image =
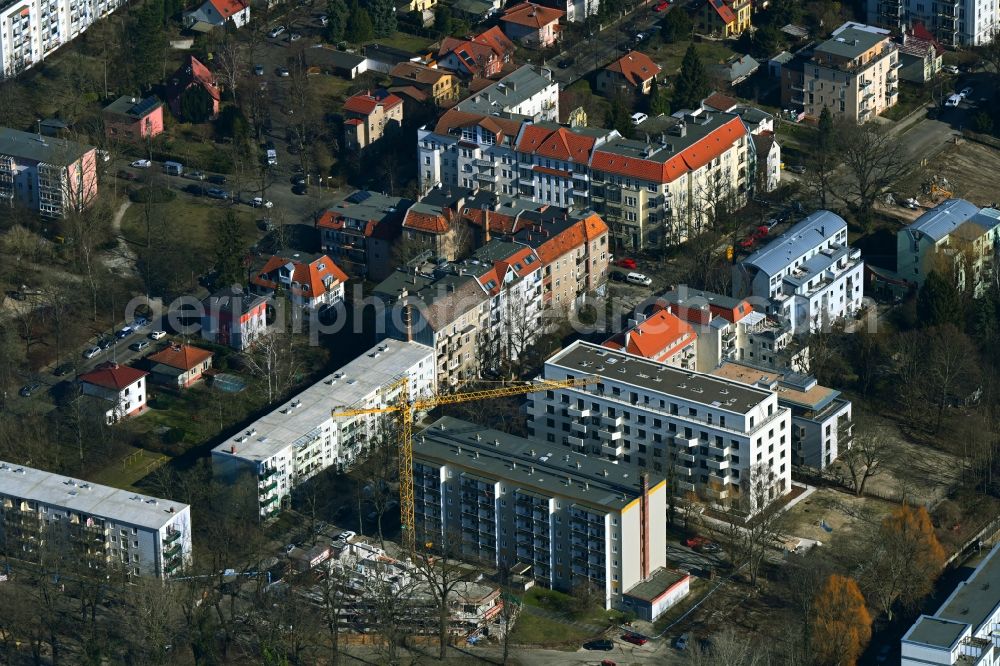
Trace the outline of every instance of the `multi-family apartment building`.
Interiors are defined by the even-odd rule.
[[[395,95],[382,90],[373,92],[358,93],[345,100],[343,107],[343,126],[345,146],[354,151],[361,150],[378,141],[393,129],[398,130],[402,125],[404,113],[403,100]]]
[[[96,148],[64,139],[29,133],[7,128],[0,128],[0,202],[12,206],[15,201],[47,218],[63,218],[67,212],[84,210],[96,197],[98,188]]]
[[[415,514],[418,539],[438,543],[443,540],[467,558],[483,561],[486,566],[522,566],[540,585],[569,592],[588,586],[602,595],[606,608],[620,607],[623,594],[666,564],[666,483],[660,474],[642,475],[597,457],[582,455],[546,442],[522,438],[445,416],[415,436],[413,445]]]
[[[859,249],[850,248],[847,243],[847,224],[841,217],[829,211],[817,211],[733,267],[733,296],[750,297],[771,301],[766,313],[779,316],[790,323],[794,334],[814,332],[840,319],[854,316],[862,308],[864,263]]]
[[[690,325],[697,335],[697,369],[708,372],[726,360],[744,362],[773,369],[803,372],[809,367],[809,348],[801,339],[794,337],[791,325],[765,313],[770,303],[767,299],[742,299],[681,286],[658,297],[656,307],[665,308]],[[753,309],[752,301],[757,301],[760,310]]]
[[[559,113],[558,101],[559,95],[559,83],[553,80],[551,70],[543,67],[524,65],[492,84],[475,92],[454,107],[458,111],[471,114],[491,115],[503,113],[521,116],[536,121],[558,121]]]
[[[778,404],[791,410],[792,436],[792,463],[822,470],[836,460],[840,453],[850,448],[853,438],[852,403],[842,397],[840,391],[819,385],[815,377],[791,371],[778,372],[748,364],[727,361],[710,373],[714,375],[772,391],[778,395]]]
[[[332,258],[345,272],[352,276],[378,280],[386,278],[396,267],[391,248],[399,236],[402,219],[413,202],[406,198],[390,196],[376,192],[361,190],[352,193],[344,198],[335,202],[318,217],[315,226],[319,232],[322,251]]]
[[[387,416],[377,414],[335,419],[331,414],[338,409],[383,407],[396,401],[402,387],[399,383],[405,379],[409,397],[431,396],[436,390],[433,350],[419,343],[384,340],[373,348],[248,426],[247,430],[218,445],[212,452],[213,474],[227,481],[249,483],[257,494],[261,520],[277,514],[293,488],[327,468],[346,469],[365,454],[373,439],[385,435],[381,430]]]
[[[203,314],[201,320],[201,332],[203,339],[242,351],[250,347],[258,337],[265,333],[267,325],[266,319],[267,297],[246,291],[237,285],[215,292],[203,302]]]
[[[936,271],[947,279],[952,279],[959,288],[968,289],[977,297],[983,294],[997,267],[997,254],[1000,250],[1000,211],[992,208],[980,208],[967,200],[955,198],[947,200],[923,214],[915,221],[897,232],[897,275],[903,280],[917,287],[921,287],[930,272]]]
[[[0,5],[0,78],[13,76],[43,60],[58,48],[75,38],[95,22],[105,17],[124,4],[121,0],[89,0],[85,2],[70,0],[8,0]]]
[[[174,576],[192,562],[192,533],[190,505],[100,485],[8,462],[0,462],[0,546],[5,557],[37,563],[61,557],[84,569],[93,569],[109,575],[119,572],[126,576],[152,576],[163,578]]]
[[[629,321],[626,329],[612,336],[604,342],[603,346],[684,369],[696,370],[698,340],[693,328],[689,324],[666,309],[662,309],[648,316],[637,314]]]
[[[433,129],[418,129],[419,177],[422,192],[436,185],[483,189],[561,207],[593,209],[608,224],[615,243],[635,250],[679,243],[700,232],[714,206],[725,199],[736,204],[745,200],[753,185],[755,165],[753,144],[740,116],[701,109],[684,114],[682,118],[660,117],[647,122],[643,139],[624,139],[616,131],[587,128],[568,128],[548,123],[529,123],[520,117],[502,114],[497,116],[450,111],[442,116]]]
[[[418,260],[399,269],[373,289],[373,295],[384,302],[382,328],[386,335],[398,339],[411,339],[436,349],[438,385],[452,387],[479,375],[480,371],[493,372],[517,360],[542,331],[542,264],[533,248],[494,238],[465,260],[455,263]]]
[[[460,94],[459,81],[455,74],[445,69],[416,62],[405,61],[397,64],[389,71],[394,88],[405,90],[410,87],[414,88],[422,93],[425,98],[438,106],[448,106],[458,101]],[[393,88],[389,92],[396,92]]]
[[[1000,621],[1000,545],[995,545],[967,579],[961,582],[934,614],[922,614],[901,639],[901,666],[995,666],[998,649],[997,640],[997,627]]]
[[[535,4],[553,8],[565,12],[565,19],[566,23],[580,22],[584,21],[589,17],[597,14],[600,6],[599,0],[537,0]]]
[[[543,371],[544,379],[596,378],[592,385],[534,393],[528,400],[529,435],[553,445],[559,452],[574,451],[632,469],[632,474],[644,471],[665,476],[676,494],[694,493],[709,501],[722,504],[734,503],[751,512],[759,510],[763,503],[781,496],[791,489],[791,411],[779,405],[775,392],[706,374],[678,368],[578,340],[546,360]]]
[[[697,28],[699,32],[726,38],[737,37],[751,26],[751,13],[752,5],[751,0],[702,0],[696,7],[694,14]]]
[[[310,317],[344,300],[345,286],[348,276],[326,255],[304,255],[297,253],[272,255],[259,270],[253,272],[250,281],[250,288],[258,294],[270,297],[281,295],[294,309],[293,314],[302,314]]]
[[[901,65],[897,46],[890,36],[863,26],[841,27],[830,39],[813,48],[812,54],[804,54],[795,58],[781,68],[782,107],[802,108],[807,115],[817,118],[825,107],[834,116],[860,123],[866,122],[896,104],[899,98],[899,69]]]
[[[91,399],[103,414],[106,425],[110,425],[142,413],[147,410],[147,380],[148,372],[127,366],[120,365],[115,362],[103,362],[78,377],[82,395],[80,399]]]
[[[996,3],[973,0],[937,0],[933,2],[924,2],[920,0],[867,0],[867,20],[869,24],[881,26],[900,33],[920,23],[928,29],[937,41],[947,46],[960,47],[978,46],[988,42],[993,38],[1000,21],[1000,9]]]

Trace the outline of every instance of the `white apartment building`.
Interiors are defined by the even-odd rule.
[[[451,111],[443,115],[433,129],[418,129],[419,178],[422,192],[434,187],[479,188],[553,206],[594,209],[608,225],[617,244],[636,249],[680,243],[702,230],[713,205],[731,193],[740,202],[752,191],[755,169],[755,150],[747,128],[738,115],[700,109],[677,118],[664,116],[649,120],[642,128],[642,140],[625,139],[614,130],[562,127],[553,123],[528,122],[517,116]]]
[[[120,0],[8,0],[0,5],[0,79],[14,75],[44,59],[60,46],[75,38],[96,21],[110,14],[124,3]]]
[[[523,65],[498,81],[476,92],[453,107],[460,112],[487,115],[503,113],[519,116],[535,121],[546,121],[557,122],[559,118],[559,84],[552,79],[551,69],[529,65]]]
[[[439,543],[443,539],[458,546],[464,557],[483,561],[488,566],[526,564],[529,576],[543,586],[570,592],[585,584],[604,594],[605,608],[619,607],[624,593],[666,564],[666,483],[661,475],[651,474],[644,479],[639,473],[593,456],[587,456],[540,441],[522,438],[443,416],[414,438],[414,495],[418,539]]]
[[[565,451],[574,451],[630,468],[633,474],[643,471],[665,476],[681,495],[691,492],[716,503],[735,502],[752,486],[765,487],[771,500],[791,490],[791,411],[779,405],[775,392],[706,374],[672,367],[578,340],[546,361],[543,371],[544,379],[596,378],[596,383],[581,387],[540,392],[528,397],[528,422],[530,435]]]
[[[1000,636],[997,629],[1000,624],[1000,559],[997,555],[1000,545],[996,545],[965,581],[961,582],[934,615],[922,615],[901,639],[901,666],[995,666],[1000,663]]]
[[[847,223],[833,212],[823,210],[815,212],[733,267],[733,296],[738,297],[752,297],[771,301],[767,311],[790,323],[793,333],[797,335],[820,330],[839,319],[852,317],[862,306],[864,263],[860,251],[847,246]]]
[[[334,419],[331,413],[339,409],[380,407],[392,404],[400,392],[399,381],[405,376],[410,398],[432,395],[436,389],[433,350],[419,343],[385,340],[321,381],[315,384],[249,426],[246,431],[217,446],[212,452],[213,469],[216,476],[235,483],[250,478],[258,492],[261,519],[275,515],[294,488],[326,468],[346,469],[365,453],[365,448],[386,417],[377,414]]]
[[[1000,24],[1000,14],[998,10],[998,3],[987,0],[936,0],[929,2],[922,0],[867,0],[867,18],[869,24],[881,26],[899,32],[912,29],[914,23],[922,23],[943,45],[968,47],[981,45],[990,41]]]
[[[128,576],[144,575],[165,578],[175,575],[192,562],[192,529],[189,505],[83,481],[8,462],[0,462],[0,547],[6,557],[38,563],[47,548],[80,563],[83,567],[121,572]]]

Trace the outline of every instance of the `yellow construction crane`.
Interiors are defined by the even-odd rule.
[[[451,394],[441,394],[423,398],[411,399],[409,395],[409,377],[403,377],[391,384],[386,392],[391,394],[394,389],[399,389],[395,404],[372,408],[333,410],[331,414],[334,419],[374,414],[396,414],[400,421],[399,462],[401,523],[406,547],[412,551],[414,547],[415,527],[412,458],[412,430],[415,412],[428,411],[441,405],[454,404],[526,394],[546,390],[569,388],[594,383],[599,380],[595,377],[578,378],[567,380],[554,380],[540,379],[529,384],[508,385],[495,388]]]

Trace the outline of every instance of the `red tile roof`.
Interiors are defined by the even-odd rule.
[[[724,94],[716,92],[712,94],[703,101],[703,105],[722,112],[729,112],[738,105],[738,100]]]
[[[161,351],[147,357],[149,361],[186,371],[190,370],[196,366],[212,358],[214,354],[210,351],[185,344],[172,344]]]
[[[669,159],[662,163],[646,159],[627,157],[598,149],[594,154],[591,164],[593,169],[659,183],[671,182],[686,172],[697,170],[725,152],[742,136],[747,133],[740,117],[735,117]]]
[[[358,93],[348,98],[344,103],[344,110],[350,112],[360,114],[366,116],[370,115],[378,106],[382,106],[386,110],[392,109],[398,104],[403,103],[401,99],[392,94],[387,94],[375,96],[369,93]]]
[[[538,5],[529,2],[525,2],[509,8],[501,18],[501,21],[538,29],[557,21],[565,15],[564,11]]]
[[[604,68],[609,71],[621,74],[631,85],[638,86],[651,79],[661,72],[661,68],[647,55],[637,51],[631,51]]]
[[[233,14],[237,14],[247,8],[248,4],[243,0],[209,0],[218,13],[225,19],[230,18]]]
[[[447,233],[450,228],[449,219],[451,215],[450,209],[444,208],[440,214],[433,214],[421,211],[411,209],[406,214],[403,223],[403,228],[432,233]]]
[[[595,144],[594,138],[575,133],[566,128],[560,128],[556,130],[536,125],[527,125],[524,130],[518,143],[517,150],[523,152],[532,153],[542,157],[576,162],[585,164],[589,161],[591,152]]]
[[[473,42],[489,46],[499,57],[511,53],[516,49],[515,45],[503,32],[498,26],[495,26],[472,38]]]
[[[187,88],[187,82],[192,81],[198,83],[217,101],[221,100],[221,92],[211,71],[203,63],[193,56],[189,56],[188,63],[180,68],[174,76],[180,81],[177,86],[172,88],[177,96]]]
[[[251,279],[252,283],[268,289],[275,289],[277,281],[277,273],[280,268],[290,263],[293,267],[291,279],[293,284],[292,291],[296,294],[315,298],[327,292],[324,280],[329,277],[333,278],[331,287],[347,281],[348,277],[330,258],[324,255],[317,257],[309,262],[298,261],[293,258],[273,255],[255,277]]]
[[[388,88],[390,92],[398,96],[405,96],[419,102],[425,102],[429,99],[429,95],[413,86],[396,86]]]
[[[415,82],[426,85],[431,85],[440,81],[443,77],[454,76],[452,72],[445,70],[434,68],[420,63],[412,62],[401,62],[394,66],[389,72],[390,76],[397,78]]]
[[[728,24],[736,21],[736,17],[731,8],[722,0],[708,0],[708,4],[712,7],[723,22],[728,25]]]
[[[460,111],[452,108],[440,117],[435,127],[435,133],[443,135],[449,134],[451,130],[469,126],[479,126],[492,132],[497,138],[498,144],[504,136],[517,137],[523,122],[516,120]]]
[[[579,221],[560,233],[547,240],[537,247],[537,253],[543,264],[549,264],[565,254],[576,249],[608,232],[608,228],[605,222],[595,213],[591,213],[589,216]]]
[[[492,296],[498,294],[504,282],[504,278],[507,274],[508,270],[513,272],[518,277],[522,277],[532,272],[540,267],[537,257],[531,248],[526,247],[519,250],[504,260],[495,262],[493,268],[477,278],[481,286]],[[525,260],[530,257],[535,257],[535,261],[526,264]],[[493,280],[492,288],[486,286]]]
[[[105,388],[119,391],[135,383],[150,373],[126,366],[122,366],[112,362],[106,362],[98,365],[91,371],[79,376],[80,381]]]
[[[629,330],[615,335],[604,342],[602,346],[659,361],[664,361],[686,347],[692,341],[696,339],[696,334],[691,326],[667,310],[661,310]]]

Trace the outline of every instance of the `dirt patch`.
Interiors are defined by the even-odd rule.
[[[954,196],[966,199],[980,206],[987,206],[1000,198],[997,193],[995,173],[1000,172],[1000,151],[985,145],[970,141],[963,141],[958,144],[950,144],[927,165],[914,170],[906,180],[897,186],[897,191],[917,198],[922,205],[932,207],[936,204],[923,190],[923,185],[935,176],[946,178],[950,186],[950,190]]]
[[[830,488],[819,488],[809,496],[787,511],[784,518],[787,522],[783,531],[790,535],[820,541],[825,546],[850,537],[858,532],[859,528],[865,525],[865,520],[878,520],[889,513],[895,505],[881,499],[869,497],[858,497],[846,492]]]

